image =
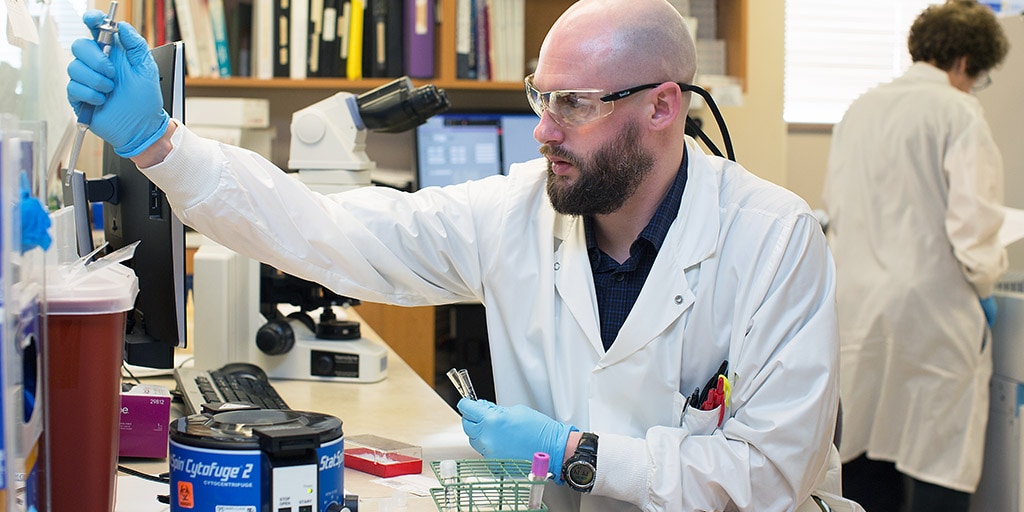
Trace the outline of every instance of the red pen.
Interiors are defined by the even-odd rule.
[[[720,427],[724,419],[726,386],[727,382],[724,375],[719,375],[716,387],[708,391],[708,397],[701,406],[701,410],[709,411],[721,406],[719,413],[718,426]]]

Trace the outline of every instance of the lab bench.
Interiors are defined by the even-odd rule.
[[[460,416],[388,345],[388,377],[374,384],[273,379],[272,384],[292,409],[333,415],[341,420],[344,436],[371,434],[422,447],[424,461],[422,475],[431,479],[435,478],[429,462],[447,459],[472,459],[480,457],[470,446],[462,430]],[[396,489],[374,482],[380,477],[345,468],[344,484],[348,493],[359,495],[361,511],[385,510],[389,507],[381,502],[393,498]],[[132,498],[121,477],[115,511],[170,510],[169,504],[154,509],[155,495],[143,504]],[[157,474],[168,471],[167,460],[122,459],[119,463],[136,470]],[[438,510],[431,497],[406,494],[406,508],[409,512]],[[145,378],[143,382],[173,388],[175,384],[171,376]],[[362,336],[386,345],[372,328],[363,323]],[[175,404],[171,412],[172,417],[184,414],[180,404]]]

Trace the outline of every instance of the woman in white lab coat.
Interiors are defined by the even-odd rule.
[[[680,15],[663,0],[587,0],[573,5],[548,34],[532,87],[544,85],[530,98],[541,117],[535,134],[548,157],[513,166],[510,174],[443,188],[429,187],[412,194],[370,187],[330,196],[316,194],[255,153],[203,139],[173,121],[143,120],[159,138],[134,159],[164,191],[182,220],[216,241],[294,275],[320,282],[342,295],[405,306],[479,300],[485,306],[498,405],[485,404],[485,418],[466,427],[474,447],[486,455],[527,459],[541,447],[572,453],[576,445],[549,446],[535,440],[548,430],[568,433],[569,426],[598,435],[596,482],[586,493],[559,486],[544,493],[548,508],[559,511],[698,510],[784,511],[803,506],[819,510],[810,496],[814,489],[838,491],[827,470],[839,466],[832,441],[838,402],[838,351],[833,268],[825,238],[805,203],[788,191],[757,178],[733,162],[706,156],[682,133],[688,98],[674,81],[694,78],[694,47]],[[647,278],[609,348],[604,343],[587,224],[604,237],[619,237],[606,223],[618,220],[622,231],[637,220],[618,212],[644,204],[639,228],[663,211],[661,240]],[[583,173],[596,153],[621,165],[604,171],[613,175],[649,157],[648,175],[625,190],[623,205],[596,214],[560,214],[551,196],[573,189],[559,184]],[[93,131],[120,141],[123,123],[146,117],[133,110],[150,85],[130,89],[131,103],[113,93],[93,118]],[[732,389],[726,401],[706,410],[686,405],[691,393],[716,375],[724,359]],[[506,419],[522,413],[538,420],[528,426],[494,427],[491,411]],[[87,44],[76,62],[102,71],[105,60]],[[124,63],[116,46],[110,59],[128,73],[142,70]],[[130,27],[122,24],[120,40],[139,45]],[[88,72],[72,67],[75,83],[91,80]],[[558,474],[564,457],[552,456],[552,472]],[[614,101],[593,99],[626,89]],[[105,121],[105,109],[125,109]],[[589,98],[596,110],[586,110],[581,98]],[[592,199],[591,188],[575,196]],[[604,187],[611,197],[623,191]]]
[[[844,465],[844,491],[870,510],[899,510],[901,473],[914,478],[913,510],[964,510],[979,481],[988,411],[988,384],[991,373],[991,346],[981,300],[991,297],[995,282],[1007,265],[1006,255],[996,236],[1002,221],[1003,165],[977,99],[970,93],[1005,56],[1008,44],[991,10],[972,1],[957,1],[929,8],[913,23],[908,44],[914,62],[904,75],[869,92],[854,102],[834,130],[824,197],[830,219],[829,240],[836,259],[841,340],[841,376],[844,419],[841,452]],[[866,466],[867,477],[876,478],[895,463],[895,481],[865,483],[858,468]],[[877,503],[888,485],[895,495],[888,503]],[[863,482],[864,495],[855,494]]]

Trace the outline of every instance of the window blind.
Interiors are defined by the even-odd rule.
[[[785,12],[784,119],[787,123],[820,123],[831,124],[839,121],[850,103],[873,86],[889,81],[903,73],[911,63],[906,43],[909,27],[921,11],[930,4],[941,3],[935,0],[862,0],[855,2],[847,0],[786,0]]]

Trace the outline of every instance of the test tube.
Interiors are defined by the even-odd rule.
[[[458,373],[464,389],[466,394],[464,395],[468,398],[472,400],[476,400],[478,399],[473,386],[467,370],[462,368]]]
[[[532,482],[541,481],[546,481],[548,477],[548,470],[550,462],[550,456],[544,452],[536,452],[533,457],[530,473],[527,478]],[[541,508],[542,500],[544,489],[544,483],[540,484],[531,484],[528,501],[528,508],[531,510],[537,510]]]
[[[458,509],[457,498],[455,494],[454,486],[457,480],[457,464],[455,460],[447,459],[439,462],[440,482],[444,488],[444,496],[443,511],[453,511]]]
[[[459,371],[455,368],[451,368],[447,373],[447,375],[460,395],[465,398],[467,394],[462,384],[462,380],[460,376]]]

